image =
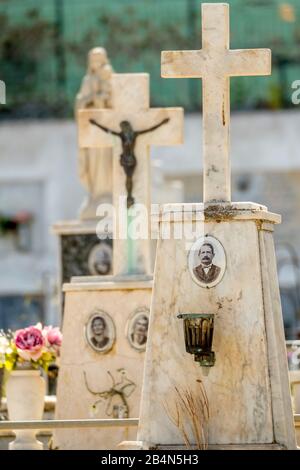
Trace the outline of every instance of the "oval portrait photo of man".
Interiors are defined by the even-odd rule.
[[[132,312],[133,313],[129,319],[127,326],[127,337],[130,344],[133,348],[143,352],[146,348],[147,338],[148,334],[149,318],[149,309],[145,307]]]
[[[91,275],[106,275],[111,274],[112,260],[112,248],[108,245],[103,242],[95,245],[92,249],[89,255],[88,260],[88,265],[89,271]]]
[[[90,317],[85,327],[85,333],[86,339],[89,345],[96,351],[102,353],[107,353],[112,347],[115,341],[115,327],[113,322],[110,316],[106,313],[100,310],[93,313]]]
[[[215,238],[211,236],[205,236],[200,238],[193,244],[188,257],[189,270],[192,277],[195,282],[202,287],[209,288],[216,286],[222,279],[226,269],[226,257],[224,249],[221,243]]]

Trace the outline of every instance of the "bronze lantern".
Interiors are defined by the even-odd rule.
[[[186,350],[189,354],[194,354],[195,361],[199,362],[200,366],[211,367],[215,365],[215,354],[212,348],[214,325],[214,314],[182,313],[184,314],[178,314],[177,318],[183,319],[184,323],[184,334]]]

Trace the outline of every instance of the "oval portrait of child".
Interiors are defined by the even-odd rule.
[[[88,321],[85,326],[85,333],[86,339],[89,345],[96,351],[100,353],[106,353],[110,351],[115,341],[115,327],[113,321],[109,315],[105,312],[100,310],[96,310],[90,317]]]
[[[145,306],[134,311],[130,317],[127,324],[127,338],[131,346],[136,349],[143,352],[146,348],[147,338],[148,334],[149,318],[149,309]]]
[[[223,278],[226,268],[226,256],[225,251],[221,243],[214,236],[205,236],[198,239],[191,247],[188,257],[188,261],[189,271],[193,280],[201,287],[210,288],[216,286]]]

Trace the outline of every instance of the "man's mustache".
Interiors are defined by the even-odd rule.
[[[204,259],[202,260],[210,260],[210,257],[206,256],[202,258]]]

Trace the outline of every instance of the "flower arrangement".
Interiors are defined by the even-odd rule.
[[[19,226],[23,224],[27,224],[32,221],[32,216],[31,214],[24,211],[18,213],[14,216],[8,216],[1,214],[0,215],[0,235],[5,235],[11,232],[13,232],[11,233],[17,232]]]
[[[41,368],[47,372],[49,365],[55,362],[60,353],[60,349],[62,341],[62,334],[58,327],[48,326],[44,327],[39,323],[37,325],[29,327],[12,332],[5,333],[0,330],[0,368],[4,368],[8,371],[16,369],[23,369],[32,368],[36,369]]]

